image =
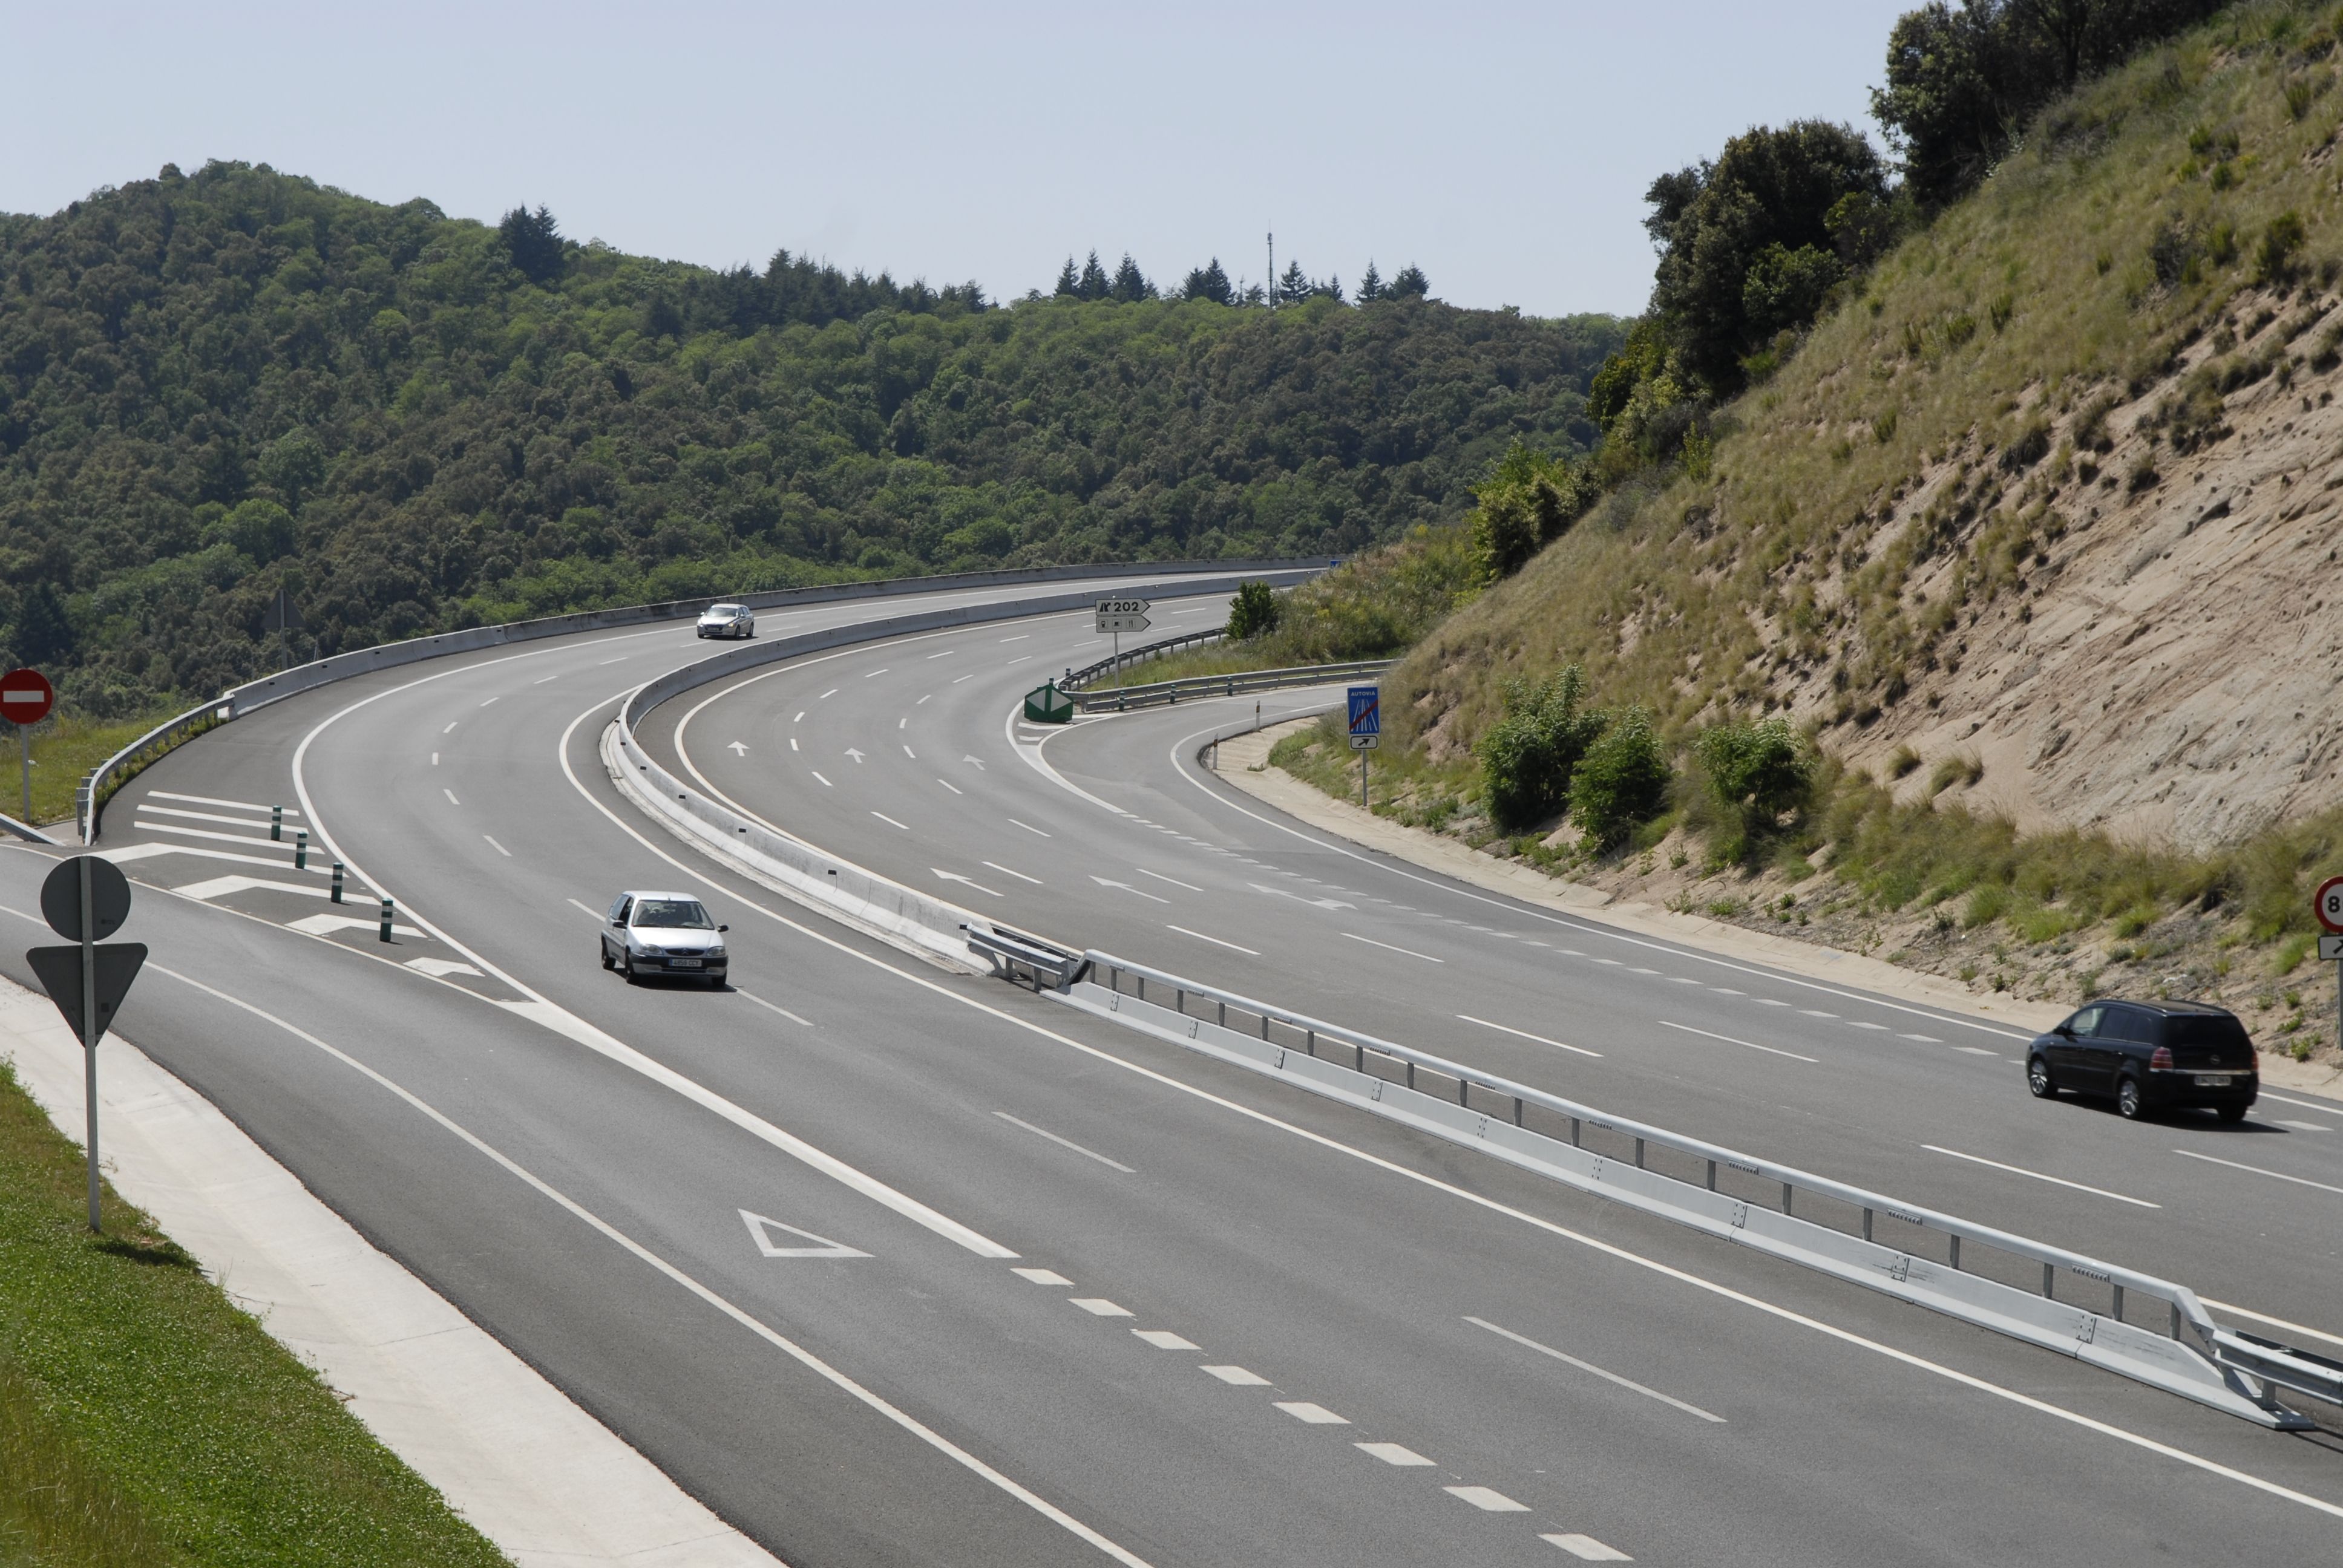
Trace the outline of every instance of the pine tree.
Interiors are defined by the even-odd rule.
[[[1111,297],[1112,286],[1093,248],[1090,254],[1081,275],[1079,286],[1080,297],[1088,301],[1102,300]]]
[[[1070,254],[1057,281],[1054,293],[1057,297],[1081,297],[1081,285],[1072,257]]]
[[[533,216],[522,206],[507,212],[499,223],[499,233],[512,265],[533,283],[542,285],[558,278],[565,263],[564,244],[554,217],[542,204]]]
[[[1234,293],[1228,276],[1215,256],[1205,267],[1192,269],[1182,286],[1182,298],[1191,300],[1204,300],[1222,305],[1234,304]]]
[[[1132,257],[1126,252],[1114,276],[1111,291],[1113,298],[1121,303],[1133,303],[1156,298],[1157,289],[1142,274]]]
[[[1428,295],[1428,283],[1423,271],[1411,264],[1394,276],[1384,295],[1387,298],[1423,297]]]
[[[1311,297],[1314,290],[1311,281],[1296,261],[1290,261],[1288,267],[1276,283],[1276,296],[1279,305],[1292,305],[1300,304]]]
[[[1384,286],[1375,266],[1371,259],[1359,284],[1356,295],[1357,302],[1363,305],[1382,297],[1384,291]]]

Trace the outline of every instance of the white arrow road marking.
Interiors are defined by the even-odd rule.
[[[737,740],[729,743],[726,749],[733,750],[737,756],[745,757],[749,749],[745,744]]]
[[[768,1258],[868,1258],[873,1256],[868,1252],[820,1236],[812,1232],[743,1210],[739,1212],[761,1254]],[[777,1231],[819,1244],[811,1246],[786,1246],[778,1244],[770,1232]]]
[[[859,766],[863,763],[866,754],[859,749],[853,748],[848,748],[844,753],[855,760]]]
[[[1330,899],[1312,899],[1288,890],[1251,882],[1251,888],[1266,894],[1283,897],[1328,910],[1357,909],[1355,904]]]
[[[1155,902],[1167,904],[1171,901],[1139,889],[1129,883],[1092,875],[1091,879],[1099,885],[1130,891],[1140,897]]]
[[[327,890],[325,887],[297,884],[240,875],[228,875],[204,881],[178,886],[171,890],[188,897],[206,900],[251,890],[272,890],[327,898]]]
[[[985,764],[980,759],[972,755],[964,755],[960,760],[964,762],[972,763],[981,770],[985,770]]]
[[[997,898],[1004,895],[960,874],[938,868],[931,868],[931,871],[941,879],[961,883]]]

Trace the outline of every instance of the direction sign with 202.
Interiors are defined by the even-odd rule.
[[[1137,598],[1111,598],[1098,601],[1095,608],[1095,633],[1100,635],[1138,632],[1148,629],[1151,625],[1147,613],[1151,607],[1149,601]]]

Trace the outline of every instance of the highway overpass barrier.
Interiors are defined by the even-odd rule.
[[[630,693],[603,736],[604,766],[628,799],[683,838],[787,896],[958,972],[978,972],[972,940],[995,934],[991,921],[968,910],[904,886],[754,819],[679,780],[639,744],[635,729],[645,716],[679,694],[742,671],[838,647],[965,626],[1087,608],[1095,596],[1084,590],[930,610],[743,644],[669,672]],[[1184,578],[1133,587],[1135,595],[1160,597],[1229,592],[1265,573],[1258,567],[1231,575]],[[1298,579],[1322,568],[1314,566],[1266,574]],[[986,963],[999,971],[998,956],[985,951]]]
[[[480,627],[381,645],[315,660],[236,686],[216,699],[164,721],[100,764],[76,788],[75,821],[81,843],[94,844],[104,802],[129,776],[193,737],[289,696],[357,676],[437,658],[553,637],[695,617],[714,602],[738,602],[760,610],[797,608],[822,603],[1022,584],[1039,585],[1131,575],[1158,568],[1145,562],[979,571],[764,591],[726,599],[705,598],[598,610]],[[1202,588],[1182,581],[1148,585],[1150,593],[1232,591],[1236,582],[1262,575],[1294,581],[1323,571],[1329,563],[1322,558],[1309,560],[1162,563],[1159,569],[1231,578],[1228,588]]]
[[[1089,974],[1058,999],[1096,1015],[1471,1148],[1571,1186],[2062,1354],[2276,1430],[2308,1430],[2318,1423],[2278,1402],[2276,1388],[2343,1402],[2343,1366],[2274,1342],[2234,1333],[2216,1323],[2188,1287],[1606,1112],[1479,1070],[1091,949]]]
[[[1254,691],[1319,684],[1380,675],[1397,660],[1382,659],[1325,665],[1293,667],[1193,678],[1125,688],[1066,692],[1081,712],[1122,711],[1212,697],[1231,697]]]

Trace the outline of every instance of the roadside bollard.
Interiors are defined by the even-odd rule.
[[[330,897],[330,901],[338,905],[344,901],[343,892],[344,883],[344,865],[336,859],[332,864],[332,884]]]
[[[284,809],[281,805],[272,806],[271,841],[282,841],[282,830]]]
[[[297,830],[296,853],[294,864],[296,869],[307,869],[307,835],[306,829]]]
[[[387,896],[381,898],[380,908],[379,939],[382,943],[389,943],[392,940],[394,905],[392,899]]]

